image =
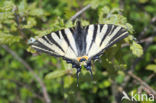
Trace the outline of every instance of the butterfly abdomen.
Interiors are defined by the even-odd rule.
[[[83,28],[80,23],[77,23],[77,25],[75,29],[74,35],[75,43],[76,41],[76,46],[78,53],[79,58],[80,56],[84,56],[86,53],[86,33],[84,29]]]

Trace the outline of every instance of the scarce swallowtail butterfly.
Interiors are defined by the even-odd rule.
[[[95,60],[100,58],[99,57],[104,51],[106,49],[114,44],[120,40],[121,40],[128,36],[128,31],[125,29],[119,26],[111,24],[94,24],[86,26],[81,26],[80,20],[79,22],[78,20],[76,27],[63,29],[59,31],[53,32],[40,38],[39,38],[32,43],[32,46],[36,51],[46,53],[52,55],[52,56],[61,57],[69,63],[73,64],[72,65],[72,68],[76,68],[77,70],[77,79],[79,78],[79,74],[81,70],[81,66],[84,65],[85,68],[89,71],[90,71],[92,77],[91,62],[91,60]]]

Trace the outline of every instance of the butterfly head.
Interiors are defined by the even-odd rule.
[[[82,65],[86,65],[87,63],[88,57],[86,56],[81,56],[83,57],[78,57],[77,59],[81,66]]]

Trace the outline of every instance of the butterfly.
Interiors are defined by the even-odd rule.
[[[82,64],[91,74],[92,77],[91,61],[99,59],[99,56],[101,56],[105,50],[117,42],[123,39],[129,35],[127,34],[129,34],[127,30],[120,26],[115,25],[111,24],[93,24],[86,26],[82,26],[80,21],[78,21],[75,27],[63,29],[46,35],[39,38],[32,43],[32,49],[33,47],[36,51],[46,53],[52,55],[52,56],[61,57],[68,63],[70,63],[72,64],[72,68],[76,68],[77,70],[77,79],[79,79],[79,74],[81,70]]]

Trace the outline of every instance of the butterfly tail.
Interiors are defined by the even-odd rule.
[[[93,75],[91,65],[91,63],[88,63],[87,66],[84,67],[90,72],[91,78],[93,81]]]
[[[77,88],[79,85],[79,75],[81,71],[81,68],[77,68],[77,74],[76,72],[77,76]]]

